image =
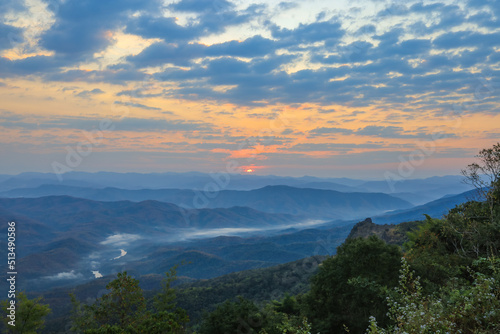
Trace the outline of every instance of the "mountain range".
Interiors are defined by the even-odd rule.
[[[190,262],[196,265],[184,267],[184,275],[195,278],[209,278],[235,271],[268,266],[299,259],[314,253],[318,239],[325,231],[314,230],[310,235],[305,231],[297,231],[296,226],[302,227],[305,218],[287,214],[261,212],[247,207],[238,207],[211,209],[183,209],[173,204],[149,200],[140,202],[123,201],[111,202],[94,201],[66,196],[49,196],[37,198],[0,198],[0,228],[6,229],[8,221],[16,221],[17,227],[18,269],[32,289],[42,289],[63,284],[72,284],[93,278],[92,271],[99,271],[103,274],[125,270],[138,270],[142,273],[160,273],[178,263]],[[222,237],[213,241],[209,237],[233,233],[241,234],[258,233],[267,235],[243,238],[233,237],[229,239]],[[335,231],[335,247],[348,234],[345,228],[342,237]],[[7,248],[5,241],[0,241],[2,255]]]
[[[423,219],[423,214],[440,217],[449,208],[468,199],[468,193],[443,197],[417,207],[400,197],[423,198],[417,193],[429,191],[434,198],[436,186],[451,192],[463,189],[463,185],[454,188],[453,182],[457,177],[448,177],[402,181],[408,188],[393,184],[399,193],[383,193],[389,185],[386,181],[366,181],[349,179],[293,178],[247,175],[231,175],[227,187],[213,188],[214,183],[221,185],[224,177],[198,173],[139,174],[133,173],[70,173],[63,175],[62,183],[55,174],[24,173],[16,176],[0,176],[0,227],[5,229],[8,221],[17,221],[18,267],[23,274],[19,284],[36,291],[58,286],[69,286],[123,270],[134,272],[138,275],[159,274],[178,263],[189,263],[180,269],[180,274],[191,279],[207,279],[242,270],[266,267],[296,260],[313,255],[332,255],[347,236],[355,223],[371,216],[376,224],[391,223]],[[0,255],[7,249],[5,240],[0,240]],[[177,186],[186,188],[162,188],[165,186]],[[272,183],[259,188],[252,188],[265,183]]]
[[[285,185],[293,187],[332,190],[343,192],[382,192],[408,201],[415,205],[423,204],[450,194],[457,194],[472,189],[469,185],[462,183],[463,177],[457,175],[426,178],[427,179],[375,180],[370,181],[345,178],[321,178],[308,176],[300,177],[283,177],[270,175],[264,176],[248,174],[206,173],[191,172],[181,173],[124,173],[102,172],[93,173],[79,172],[71,172],[59,175],[48,173],[22,173],[18,175],[0,175],[0,192],[21,188],[35,188],[41,185],[61,185],[100,189],[107,187],[125,189],[190,189],[202,191],[207,188],[222,190],[252,190],[271,185]]]
[[[20,188],[0,193],[0,197],[19,198],[33,198],[45,196],[64,195],[100,201],[142,201],[153,200],[170,203],[186,208],[229,208],[237,206],[243,206],[264,212],[302,215],[312,219],[340,220],[356,219],[398,209],[405,209],[414,206],[408,202],[384,193],[365,193],[353,192],[345,193],[332,190],[301,188],[286,186],[268,186],[258,189],[245,191],[231,190],[223,190],[213,193],[187,189],[146,189],[134,190],[114,188],[106,188],[100,189],[58,185],[42,185],[35,188]]]

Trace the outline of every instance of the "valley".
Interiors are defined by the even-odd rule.
[[[455,205],[467,200],[469,193],[453,195],[419,206],[415,206],[391,193],[369,192],[386,190],[381,182],[345,179],[289,178],[232,175],[228,186],[241,190],[220,190],[202,207],[196,207],[196,196],[203,193],[203,183],[214,179],[211,175],[198,173],[168,174],[71,173],[65,176],[63,184],[59,184],[55,175],[28,173],[4,179],[0,184],[0,216],[2,227],[11,219],[19,224],[19,270],[23,273],[20,285],[33,291],[42,291],[53,287],[80,284],[99,277],[126,270],[140,275],[159,274],[178,263],[186,263],[178,273],[192,279],[207,279],[238,271],[271,266],[317,255],[333,255],[337,246],[346,238],[354,224],[371,216],[376,223],[393,223],[423,219],[423,213],[438,217]],[[446,177],[437,180],[407,181],[406,190],[417,194],[437,183],[445,189],[464,190],[453,185],[455,177]],[[201,187],[189,189],[162,188],[134,189],[142,182],[159,186]],[[253,189],[250,184],[261,185],[268,182],[273,184]],[[111,188],[121,182],[125,188]],[[343,188],[349,192],[341,192],[333,189]],[[320,188],[299,188],[313,185]]]
[[[388,242],[401,244],[406,232],[417,226],[412,223],[399,232],[390,225],[378,225],[422,220],[426,214],[439,218],[455,205],[465,202],[474,194],[471,190],[448,195],[417,206],[404,199],[424,198],[419,193],[431,189],[435,180],[407,181],[404,194],[387,191],[380,182],[344,179],[336,181],[286,178],[272,178],[273,184],[253,189],[249,179],[235,174],[233,187],[248,189],[221,190],[211,195],[209,201],[197,204],[196,200],[208,194],[201,189],[162,188],[136,189],[136,185],[148,178],[158,186],[175,185],[187,188],[191,175],[180,174],[166,180],[175,179],[177,183],[164,184],[163,175],[139,175],[136,180],[127,174],[127,188],[109,187],[124,179],[119,173],[106,173],[106,182],[101,183],[100,174],[77,173],[60,184],[48,175],[20,175],[0,181],[0,218],[3,229],[8,221],[16,221],[18,228],[18,270],[22,273],[18,282],[20,289],[44,296],[58,312],[48,320],[52,329],[67,317],[68,291],[77,291],[82,298],[98,287],[100,292],[117,272],[126,272],[140,279],[146,291],[157,289],[164,273],[179,264],[177,272],[183,291],[181,305],[190,311],[197,322],[201,319],[201,311],[187,291],[217,284],[239,273],[246,277],[255,271],[255,280],[262,281],[258,276],[303,259],[322,259],[336,254],[337,247],[354,234],[368,235],[375,233]],[[284,290],[293,293],[305,292],[305,285],[283,287],[280,282],[276,291],[268,291],[261,299],[282,298]],[[223,300],[230,292],[213,295],[203,288],[208,295],[195,297],[210,300],[207,311]],[[438,179],[441,188],[462,191],[463,187],[453,187],[454,177]],[[291,281],[306,282],[316,269],[320,260],[311,260],[316,264],[306,275],[299,275]],[[255,183],[270,182],[269,178],[251,176]],[[210,175],[196,174],[197,186]],[[430,190],[429,199],[438,196]],[[251,291],[253,282],[243,289]],[[0,241],[3,251],[6,242]]]

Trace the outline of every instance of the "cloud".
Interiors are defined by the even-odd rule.
[[[354,36],[359,37],[363,35],[367,35],[371,36],[375,34],[376,32],[376,26],[372,24],[366,24],[357,30],[354,34]]]
[[[278,44],[271,40],[258,35],[256,35],[241,42],[237,41],[231,41],[213,45],[207,48],[206,55],[211,56],[222,56],[245,57],[249,58],[256,57],[260,57],[274,52]]]
[[[488,33],[482,33],[467,31],[460,31],[456,32],[451,32],[443,34],[437,37],[433,41],[433,45],[439,48],[447,49],[467,47],[486,47],[488,48],[498,44],[498,42],[500,39],[500,32]]]
[[[363,128],[356,131],[357,135],[367,136],[371,136],[383,138],[418,138],[419,135],[412,134],[405,131],[402,127],[390,126],[378,126],[372,125],[374,126],[367,126]]]
[[[182,0],[167,6],[172,10],[182,12],[191,12],[196,13],[217,12],[230,10],[236,7],[232,3],[225,0]]]
[[[327,105],[334,103],[355,106],[378,105],[409,110],[407,106],[412,105],[415,110],[436,109],[446,100],[456,99],[456,93],[464,100],[474,98],[474,73],[498,66],[500,33],[488,27],[499,12],[493,2],[469,2],[463,5],[449,5],[442,3],[418,3],[389,6],[353,29],[346,28],[347,17],[339,14],[328,20],[326,14],[317,16],[315,21],[288,27],[279,26],[272,20],[275,10],[295,7],[294,3],[281,3],[271,8],[264,5],[237,6],[226,0],[204,1],[184,0],[167,5],[166,17],[160,1],[116,0],[105,2],[91,0],[82,2],[64,2],[54,8],[55,24],[41,35],[40,46],[56,52],[53,56],[36,56],[15,60],[0,58],[0,77],[39,76],[45,81],[127,84],[152,78],[167,83],[161,92],[139,93],[135,97],[160,96],[200,101],[207,100],[248,106],[257,105],[302,103],[306,102]],[[73,66],[83,60],[99,62],[96,53],[111,45],[116,32],[122,29],[127,33],[158,40],[135,55],[128,55],[101,70],[80,70]],[[232,38],[210,45],[201,44],[200,37],[223,33],[230,26],[242,28],[249,22],[257,22],[262,30],[251,36],[237,40]],[[144,67],[164,67],[160,72],[144,71]],[[135,94],[127,87],[119,95]],[[182,21],[174,18],[181,12]]]
[[[355,130],[355,135],[370,136],[381,138],[395,138],[399,139],[410,138],[436,138],[440,139],[457,137],[455,134],[442,132],[435,129],[421,128],[416,132],[412,132],[406,131],[401,127],[393,126],[377,126],[373,125],[371,126],[367,126],[356,131]]]
[[[144,82],[151,78],[151,75],[136,70],[124,69],[117,69],[115,70],[92,70],[88,71],[84,70],[77,70],[55,71],[51,73],[44,73],[42,77],[45,81],[75,82],[80,81],[91,83],[110,83],[120,85],[124,85],[130,81],[140,81]]]
[[[331,152],[340,151],[347,152],[356,149],[367,148],[371,149],[384,147],[380,144],[369,143],[363,144],[337,143],[303,143],[295,145],[290,148],[291,151],[305,152],[316,151],[333,151]]]
[[[13,13],[20,14],[18,13],[26,10],[25,2],[24,1],[14,0],[2,0],[0,3],[0,17]]]
[[[353,130],[341,128],[333,127],[322,127],[314,129],[310,131],[309,130],[309,134],[314,135],[336,134],[338,133],[343,134],[352,134],[353,132]]]
[[[213,131],[211,124],[200,122],[178,121],[173,121],[161,119],[153,119],[131,118],[126,118],[116,123],[116,129],[126,131]]]
[[[275,51],[276,47],[276,43],[271,40],[258,36],[254,36],[241,42],[235,41],[226,42],[212,45],[208,47],[202,44],[194,43],[187,44],[185,43],[174,43],[159,42],[152,44],[137,55],[127,57],[127,60],[139,68],[169,64],[180,66],[190,66],[192,60],[209,56],[212,57],[229,56],[234,57],[246,57],[250,58],[264,56]]]
[[[129,102],[116,101],[113,103],[117,104],[127,106],[144,109],[147,110],[161,110],[161,108],[147,106],[142,104]]]
[[[284,2],[280,2],[278,5],[279,10],[283,12],[284,11],[285,11],[300,7],[298,6],[300,5],[294,2],[290,2],[282,1]]]
[[[344,36],[345,32],[342,28],[340,22],[334,21],[326,21],[322,22],[315,22],[308,24],[301,23],[297,28],[293,29],[281,28],[277,26],[272,26],[271,28],[272,36],[280,41],[281,46],[290,46],[303,43],[306,44],[310,44],[321,41],[331,45],[335,44],[340,38]]]
[[[5,121],[19,121],[23,119],[24,118],[20,115],[10,111],[4,110],[0,110],[0,122]]]
[[[130,14],[136,11],[147,10],[158,10],[161,2],[154,0],[145,1],[139,0],[110,0],[106,1],[94,0],[89,0],[85,1],[65,1],[59,3],[55,12],[55,24],[41,35],[40,41],[40,45],[49,50],[55,51],[57,55],[61,55],[69,58],[75,61],[90,58],[95,53],[103,50],[114,42],[112,32],[119,27],[124,24]]]
[[[75,95],[82,98],[89,99],[91,96],[95,95],[104,94],[105,92],[98,88],[96,88],[92,90],[91,91],[87,90],[82,91]]]
[[[11,128],[26,129],[30,130],[37,129],[51,129],[55,128],[64,129],[91,130],[97,128],[102,120],[101,118],[77,117],[51,117],[50,119],[38,116],[22,116],[3,111],[0,115],[0,126]],[[138,131],[136,132],[163,131],[194,131],[209,132],[213,131],[213,126],[208,123],[192,121],[172,120],[168,120],[160,118],[149,118],[151,119],[129,117],[115,120],[110,118],[113,131]]]
[[[380,18],[384,18],[392,16],[400,16],[407,15],[409,12],[408,7],[403,4],[390,4],[384,9],[378,12],[377,15]]]
[[[67,63],[63,60],[60,60],[55,57],[51,56],[33,56],[20,59],[12,60],[8,58],[4,57],[0,57],[0,77],[26,76],[34,74],[39,74],[50,73],[57,70],[62,66],[63,66]]]
[[[23,34],[23,30],[19,28],[9,25],[3,24],[5,23],[0,22],[0,50],[10,49],[23,42],[24,40]]]
[[[500,132],[489,132],[485,131],[484,133],[483,131],[483,135],[485,138],[498,140],[499,137],[500,139]]]
[[[251,5],[243,10],[237,10],[234,4],[223,0],[187,0],[171,4],[167,7],[174,12],[187,12],[196,14],[196,18],[188,22],[184,25],[179,25],[176,17],[168,17],[158,16],[156,12],[144,13],[140,16],[131,18],[127,23],[125,30],[127,33],[134,34],[147,38],[159,38],[168,43],[187,43],[200,37],[223,32],[228,27],[242,24],[257,19],[261,15],[260,13],[264,7],[259,5]]]
[[[115,95],[118,96],[129,96],[135,98],[141,98],[158,97],[164,95],[161,93],[145,93],[147,89],[148,88],[139,88],[137,89],[129,90],[125,90],[120,92]]]
[[[125,31],[128,33],[138,35],[147,38],[162,38],[166,43],[182,42],[182,41],[186,42],[201,36],[207,33],[202,26],[196,25],[192,25],[182,26],[177,23],[177,18],[173,17],[158,17],[147,15],[142,15],[136,18],[132,18],[128,23]]]
[[[392,48],[385,49],[385,52],[389,55],[396,55],[403,56],[412,55],[416,55],[429,52],[431,47],[431,42],[426,39],[413,39],[411,40],[406,40],[399,43]]]
[[[172,44],[164,42],[160,42],[152,44],[137,55],[127,57],[127,60],[140,68],[152,66],[156,66],[166,64],[172,64],[180,66],[186,66],[190,65],[191,60],[202,57],[206,48],[206,46],[199,44]]]
[[[235,144],[225,143],[220,142],[218,143],[202,143],[194,144],[195,147],[201,149],[208,150],[219,149],[238,150],[239,144]]]

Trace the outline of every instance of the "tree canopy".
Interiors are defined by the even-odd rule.
[[[15,326],[8,323],[12,320],[8,317],[3,317],[4,329],[4,333],[35,334],[44,327],[45,317],[52,311],[48,305],[42,303],[42,296],[34,299],[29,299],[24,292],[19,292],[16,297]],[[8,310],[10,303],[7,299],[1,302],[1,306],[3,310]]]

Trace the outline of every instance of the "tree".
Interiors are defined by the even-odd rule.
[[[102,324],[107,323],[115,324],[123,328],[133,325],[138,320],[138,316],[142,316],[146,309],[145,299],[142,290],[139,285],[139,281],[135,279],[123,272],[117,274],[117,278],[111,282],[105,287],[111,292],[104,295],[94,304],[95,310],[95,315],[98,322]]]
[[[281,301],[275,300],[267,304],[262,311],[265,319],[265,326],[258,334],[310,334],[311,326],[308,321],[307,318],[300,314],[299,304],[294,296],[290,296],[287,292]]]
[[[165,274],[165,278],[162,282],[160,291],[154,298],[153,304],[154,308],[153,312],[150,312],[141,326],[148,333],[154,334],[183,332],[185,324],[189,322],[189,318],[185,310],[177,306],[176,301],[176,295],[175,291],[171,286],[173,282],[177,279],[177,270],[178,266],[176,265],[167,272]]]
[[[5,333],[12,333],[33,334],[44,327],[45,318],[51,311],[49,306],[41,303],[42,297],[35,298],[30,300],[23,291],[17,295],[16,302],[15,326],[12,326],[7,323],[12,320],[5,316],[3,320],[6,328]],[[5,311],[9,306],[10,304],[8,300],[1,301],[1,306]]]
[[[370,318],[370,323],[367,333],[372,334],[407,333],[427,333],[431,334],[442,333],[497,333],[500,329],[500,291],[495,280],[477,272],[471,273],[475,280],[469,285],[459,285],[453,280],[442,286],[438,293],[425,295],[420,284],[420,280],[410,268],[407,262],[403,257],[399,285],[394,289],[396,293],[388,297],[389,315],[394,324],[385,329],[378,326],[375,316]],[[493,270],[499,270],[499,261],[481,261]]]
[[[491,148],[481,150],[476,157],[479,159],[479,163],[473,163],[467,166],[461,173],[465,176],[465,182],[474,186],[479,192],[483,200],[486,200],[490,209],[490,220],[498,219],[498,206],[500,203],[500,143],[497,143]],[[494,209],[496,205],[497,210]]]
[[[295,297],[291,296],[287,293],[285,293],[285,295],[282,301],[274,301],[273,304],[274,308],[277,312],[284,313],[290,315],[298,315],[300,312],[299,306]]]
[[[138,333],[147,333],[154,334],[183,332],[183,327],[189,320],[184,310],[176,307],[175,302],[175,294],[170,284],[176,279],[176,266],[167,273],[160,292],[155,298],[153,310],[148,310],[144,296],[138,280],[131,277],[125,272],[117,274],[117,278],[109,283],[106,287],[110,292],[97,299],[92,305],[83,305],[72,296],[73,309],[72,322],[72,331],[89,334]]]
[[[418,229],[408,233],[409,241],[404,245],[407,251],[405,256],[419,275],[422,276],[422,283],[426,291],[434,291],[444,284],[452,277],[463,277],[467,270],[467,266],[471,264],[473,260],[470,258],[462,256],[453,250],[457,247],[461,248],[460,238],[452,231],[453,229],[446,219],[436,219],[426,215],[426,220]],[[455,224],[454,228],[459,227]],[[458,229],[463,231],[463,228]]]
[[[139,281],[128,275],[127,272],[118,273],[116,279],[108,283],[106,287],[110,292],[98,298],[94,304],[81,306],[73,296],[72,298],[74,310],[73,315],[73,330],[86,333],[112,333],[118,330],[124,331],[136,327],[143,319],[146,309],[146,305],[142,290],[139,286]]]
[[[199,333],[202,334],[215,334],[238,333],[258,333],[265,327],[264,318],[258,307],[251,301],[242,297],[238,297],[238,299],[234,302],[227,300],[216,308],[213,312],[205,315],[201,325]]]
[[[317,273],[312,279],[310,292],[306,298],[306,314],[313,324],[313,332],[330,333],[342,332],[345,324],[352,333],[360,333],[364,332],[368,324],[369,315],[376,315],[383,323],[387,320],[385,316],[387,310],[385,298],[387,288],[396,286],[398,280],[399,260],[402,254],[398,246],[387,244],[375,235],[365,238],[347,239],[344,244],[338,247],[336,256],[329,258],[322,263]]]
[[[443,219],[433,219],[427,216],[426,223],[420,226],[418,230],[408,234],[410,239],[406,246],[408,248],[407,257],[412,266],[422,278],[423,288],[429,292],[434,291],[452,278],[473,281],[467,269],[478,259],[496,257],[500,256],[500,173],[500,144],[495,144],[493,148],[481,150],[478,156],[480,162],[472,164],[462,171],[466,182],[475,186],[481,195],[483,201],[471,201],[458,205],[447,213]]]
[[[425,223],[416,231],[409,233],[410,240],[406,245],[408,262],[403,259],[399,285],[394,294],[388,296],[389,316],[394,324],[383,329],[377,324],[376,317],[371,317],[368,333],[372,334],[387,333],[500,333],[500,261],[499,257],[500,233],[500,144],[496,144],[490,149],[481,150],[478,156],[480,162],[469,165],[463,172],[467,183],[474,185],[482,196],[482,201],[470,201],[462,204],[449,211],[443,219],[433,219],[428,216]],[[413,267],[423,278],[416,277],[409,265]]]

